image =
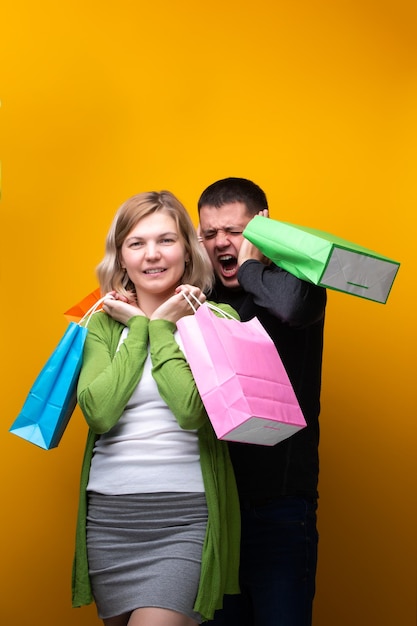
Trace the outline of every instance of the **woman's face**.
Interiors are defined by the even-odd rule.
[[[173,295],[175,288],[180,284],[185,268],[185,263],[188,259],[183,240],[179,233],[175,220],[168,214],[164,212],[155,212],[141,219],[126,237],[121,250],[121,264],[125,268],[130,279],[135,286],[138,297],[142,294],[147,294],[157,296],[163,300]]]

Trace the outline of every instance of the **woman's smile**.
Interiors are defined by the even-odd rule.
[[[121,262],[135,288],[139,304],[149,298],[163,302],[181,282],[185,269],[187,255],[184,242],[178,230],[177,224],[170,214],[162,212],[156,212],[148,215],[140,220],[128,234],[122,246],[121,253]]]

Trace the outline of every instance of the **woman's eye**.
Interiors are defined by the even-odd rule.
[[[161,241],[161,243],[165,244],[169,244],[174,243],[174,239],[172,238],[170,238],[166,237],[168,238],[163,238]]]

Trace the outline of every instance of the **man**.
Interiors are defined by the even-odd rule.
[[[300,280],[270,262],[241,233],[254,215],[268,216],[267,199],[262,189],[251,181],[241,178],[227,178],[211,184],[201,195],[198,205],[200,223],[199,234],[212,263],[216,276],[215,292],[210,296],[217,301],[228,303],[238,311],[242,321],[257,317],[271,336],[287,370],[308,426],[273,447],[234,443],[229,444],[241,501],[242,528],[240,578],[241,596],[226,596],[223,610],[218,612],[211,624],[233,626],[311,626],[317,558],[318,535],[316,525],[320,396],[324,317],[326,301],[326,290]]]

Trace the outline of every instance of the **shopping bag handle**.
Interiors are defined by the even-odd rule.
[[[108,293],[99,299],[83,316],[77,324],[82,325],[86,328],[92,317],[94,313],[98,312],[98,311],[102,310],[101,306],[105,299],[114,299],[114,296],[110,294],[112,293]]]
[[[222,317],[231,319],[235,321],[237,319],[230,314],[213,304],[207,301],[203,303],[192,293],[190,292],[190,296],[194,299],[199,306],[205,305],[211,310],[221,315]],[[197,309],[183,290],[181,293],[186,300],[189,305],[196,314]]]

